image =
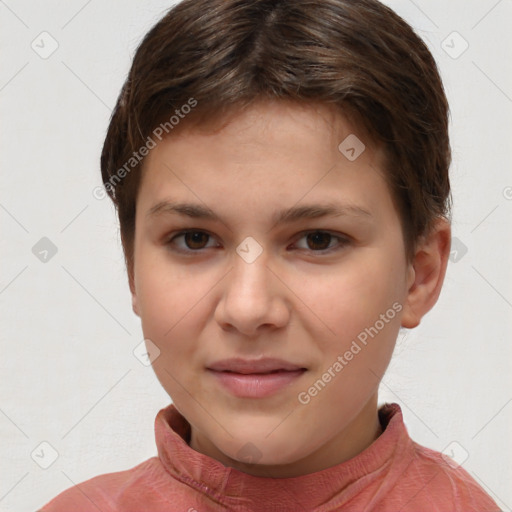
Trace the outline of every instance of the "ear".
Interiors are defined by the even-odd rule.
[[[132,309],[135,314],[140,317],[137,301],[137,297],[134,279],[133,271],[128,270],[128,276],[129,286],[131,294],[132,300]]]
[[[409,274],[408,289],[401,322],[402,327],[413,328],[418,326],[422,318],[437,302],[444,280],[450,252],[451,236],[451,228],[449,222],[443,218],[438,218],[430,234],[420,240],[414,258],[409,267]]]

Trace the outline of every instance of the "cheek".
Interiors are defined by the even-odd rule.
[[[212,291],[212,284],[203,273],[190,271],[157,258],[150,258],[145,255],[137,263],[136,277],[137,281],[137,296],[143,333],[145,338],[152,340],[159,348],[160,354],[153,364],[154,370],[166,390],[179,392],[179,386],[167,372],[180,382],[184,382],[188,376],[186,371],[197,359],[198,341],[209,317],[208,293]]]
[[[203,286],[197,276],[192,275],[167,261],[164,255],[154,255],[141,253],[135,267],[135,275],[137,298],[143,328],[158,338],[168,338],[180,325],[189,312],[199,300]]]
[[[380,340],[369,350],[362,350],[355,359],[362,361],[366,359],[387,358],[399,329],[399,321],[398,312],[393,307],[400,299],[397,273],[397,269],[393,267],[393,254],[383,255],[368,251],[368,253],[333,271],[328,275],[317,275],[313,278],[298,279],[294,290],[309,308],[304,308],[304,315],[310,318],[308,329],[313,339],[318,340],[319,347],[326,358],[335,360],[337,356],[349,350],[354,340],[367,341]]]
[[[395,296],[397,287],[393,275],[393,271],[381,261],[377,264],[343,266],[333,270],[326,275],[318,276],[314,279],[307,278],[297,279],[296,286],[297,294],[321,319],[325,318],[327,325],[346,324],[358,324],[365,323],[377,316],[390,306],[390,298]]]

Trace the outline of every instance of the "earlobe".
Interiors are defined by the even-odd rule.
[[[132,300],[132,309],[135,314],[140,317],[137,301],[137,296],[135,288],[134,280],[133,276],[129,276],[129,286],[131,294]]]
[[[137,299],[136,295],[132,293],[132,309],[135,314],[140,317],[140,316],[137,304]]]
[[[443,218],[439,218],[430,234],[418,247],[413,261],[410,276],[413,276],[408,283],[408,287],[401,323],[402,327],[413,328],[418,326],[422,318],[436,303],[440,294],[446,271],[450,251],[451,231],[449,222]]]

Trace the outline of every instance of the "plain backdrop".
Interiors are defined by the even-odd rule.
[[[97,199],[92,192],[100,184],[99,157],[109,118],[136,48],[145,33],[173,3],[168,1],[100,0],[46,1],[0,0],[0,162],[1,268],[0,272],[1,350],[0,424],[1,446],[0,510],[5,511],[35,510],[70,486],[100,474],[128,469],[156,454],[153,429],[156,412],[171,402],[149,367],[142,365],[132,352],[143,338],[139,320],[132,312],[114,208],[107,198]],[[440,300],[418,328],[401,335],[391,364],[381,386],[381,400],[400,403],[411,438],[419,443],[454,456],[505,510],[512,510],[512,352],[510,338],[512,323],[512,173],[511,139],[512,131],[512,2],[508,0],[395,0],[387,2],[426,40],[440,67],[452,111],[453,250]]]

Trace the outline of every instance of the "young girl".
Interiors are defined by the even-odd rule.
[[[448,106],[436,65],[424,43],[398,15],[375,0],[186,0],[174,7],[147,35],[139,47],[110,122],[101,160],[103,184],[117,207],[134,311],[141,319],[148,358],[173,403],[159,412],[154,423],[158,455],[127,471],[98,476],[67,490],[43,507],[42,511],[379,511],[498,511],[498,507],[460,465],[410,439],[398,404],[378,405],[378,387],[390,360],[400,327],[414,328],[437,301],[443,283],[450,249]]]

